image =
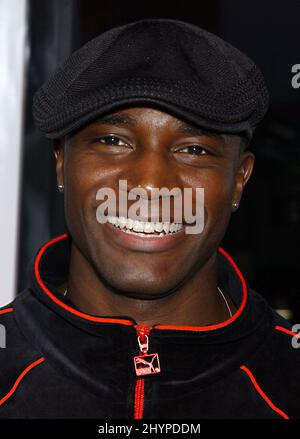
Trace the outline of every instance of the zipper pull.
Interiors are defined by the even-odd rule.
[[[148,336],[152,328],[151,326],[140,324],[141,325],[136,325],[136,329],[138,336],[138,341],[140,349],[140,354],[146,354],[148,350],[149,346],[149,338]]]
[[[137,337],[140,350],[139,355],[134,357],[134,362],[136,374],[137,376],[141,376],[146,375],[158,373],[161,371],[159,361],[159,357],[157,353],[148,354],[149,344],[149,334],[152,328],[152,326],[147,325],[143,324],[134,325],[137,332]]]

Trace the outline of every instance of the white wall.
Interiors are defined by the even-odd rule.
[[[15,297],[18,232],[20,169],[22,150],[22,131],[24,88],[24,77],[26,61],[28,57],[26,41],[27,23],[27,0],[0,0],[0,306],[5,305]]]

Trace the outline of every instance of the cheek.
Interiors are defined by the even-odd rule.
[[[221,239],[225,233],[229,223],[231,215],[231,210],[232,190],[231,185],[223,181],[219,181],[217,185],[217,181],[213,187],[210,187],[207,191],[206,205],[207,213],[207,225],[209,232],[215,236],[217,241]]]
[[[86,153],[82,153],[80,154],[75,152],[70,154],[66,163],[65,172],[65,185],[66,189],[65,193],[67,200],[67,205],[72,212],[75,208],[81,211],[96,206],[96,196],[98,189],[105,187],[111,187],[111,181],[114,180],[114,170],[107,166],[104,166],[96,157]]]
[[[77,236],[79,241],[80,236],[85,236],[86,241],[98,241],[102,231],[102,227],[97,216],[97,212],[104,199],[97,199],[97,194],[100,189],[109,188],[114,190],[117,196],[116,203],[118,200],[118,184],[120,171],[118,167],[114,166],[104,166],[94,157],[90,156],[70,160],[68,168],[65,196],[65,214],[67,226],[73,236]]]
[[[194,183],[194,187],[203,187],[204,197],[204,204],[205,226],[208,229],[215,228],[223,228],[228,223],[231,213],[231,204],[234,185],[232,176],[224,172],[206,172],[201,179]]]
[[[81,158],[74,153],[70,155],[66,163],[65,172],[65,214],[68,227],[71,232],[75,229],[79,229],[80,225],[84,224],[87,213],[87,207],[91,205],[93,198],[95,198],[93,189],[96,184],[96,171],[92,165],[83,157]]]

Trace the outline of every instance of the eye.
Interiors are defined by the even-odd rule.
[[[182,153],[186,153],[192,155],[208,155],[209,153],[209,151],[205,148],[199,145],[190,145],[183,148],[177,150],[176,152]]]
[[[127,144],[118,137],[114,135],[106,135],[108,136],[104,136],[96,138],[93,140],[96,142],[111,146],[124,146]]]

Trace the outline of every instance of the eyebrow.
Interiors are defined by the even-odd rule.
[[[178,129],[178,131],[183,133],[184,134],[188,134],[192,136],[203,136],[212,137],[218,140],[221,140],[227,142],[227,138],[226,134],[215,132],[209,130],[204,128],[191,125],[184,122],[183,121]]]
[[[183,121],[181,121],[177,129],[178,132],[184,134],[188,134],[191,136],[201,137],[202,136],[212,137],[220,141],[227,143],[228,140],[226,134],[211,131],[207,129],[189,124]],[[116,126],[121,125],[136,125],[139,121],[134,117],[129,115],[125,115],[118,113],[114,113],[116,114],[111,114],[105,115],[93,121],[93,123],[101,125],[101,124],[114,125]]]
[[[137,123],[137,119],[129,115],[123,115],[118,113],[114,114],[113,114],[105,115],[93,121],[93,123],[98,124],[119,125],[126,125],[131,124],[133,125]]]

